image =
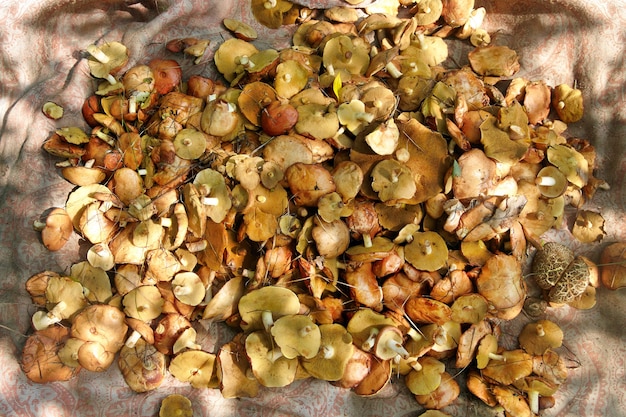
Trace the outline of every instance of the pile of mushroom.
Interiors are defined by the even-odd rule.
[[[221,77],[184,76],[176,59],[157,59],[122,70],[129,56],[125,46],[114,42],[87,48],[92,76],[101,80],[96,92],[84,102],[83,115],[91,131],[72,126],[55,130],[43,148],[60,159],[61,174],[76,186],[63,207],[52,210],[36,225],[47,248],[58,251],[74,232],[91,245],[86,260],[73,266],[68,276],[46,271],[29,279],[27,289],[41,309],[33,315],[34,332],[23,351],[24,371],[36,382],[69,379],[81,369],[104,371],[117,359],[128,385],[138,393],[158,388],[167,372],[197,388],[220,388],[225,397],[254,397],[261,387],[281,387],[301,378],[319,378],[363,396],[374,395],[400,374],[420,405],[435,410],[453,403],[461,391],[454,375],[465,369],[469,390],[491,406],[501,405],[510,416],[530,416],[549,404],[536,396],[551,397],[565,377],[555,343],[535,339],[550,331],[546,321],[520,335],[520,349],[506,350],[498,344],[501,323],[517,318],[529,296],[522,267],[545,231],[562,225],[565,205],[579,207],[606,184],[594,177],[594,148],[584,140],[566,138],[566,127],[583,115],[580,90],[514,77],[520,66],[515,52],[505,46],[489,45],[489,35],[479,27],[486,10],[473,7],[473,1],[421,1],[415,4],[310,10],[282,0],[251,3],[259,22],[272,27],[297,22],[291,49],[257,49],[254,30],[237,21],[223,22],[233,35],[218,46],[213,59]],[[536,267],[537,278],[551,303],[578,303],[599,281],[588,274],[574,284],[566,276],[595,268],[589,260],[567,255],[557,276]],[[222,322],[238,333],[232,340],[210,353],[197,341],[198,328]],[[448,41],[472,42],[468,68],[446,69]],[[175,39],[166,48],[185,59],[201,57],[209,43],[196,39]],[[609,271],[600,280],[612,289],[623,285],[624,279]],[[547,244],[534,261],[555,264]],[[32,357],[36,344],[46,343],[45,356]],[[560,378],[544,381],[558,367]],[[513,398],[523,412],[508,406]],[[396,17],[399,6],[408,17]]]

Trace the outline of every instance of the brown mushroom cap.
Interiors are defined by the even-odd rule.
[[[141,338],[133,347],[123,346],[119,353],[118,366],[126,382],[133,391],[138,392],[145,392],[153,390],[161,386],[165,379],[166,363],[165,355],[160,352],[149,342]]]
[[[549,320],[537,320],[539,321],[529,323],[524,327],[518,337],[519,344],[525,351],[533,355],[541,355],[548,349],[552,349],[560,347],[563,341],[563,332],[557,324]]]
[[[41,238],[44,245],[48,250],[55,251],[59,250],[66,244],[73,232],[73,227],[72,220],[64,208],[54,208],[45,214],[45,218],[44,222],[35,222],[35,228],[41,231]]]
[[[21,360],[21,367],[28,379],[37,383],[44,383],[56,381],[66,381],[72,378],[76,375],[80,368],[71,367],[66,365],[59,359],[58,354],[59,350],[70,337],[70,329],[62,326],[54,326],[38,331],[28,337],[22,351]]]
[[[445,266],[448,259],[448,251],[446,243],[441,235],[433,231],[413,233],[411,242],[404,246],[405,259],[416,268],[425,271],[435,271]]]
[[[626,286],[626,243],[622,242],[617,242],[611,244],[604,248],[600,256],[600,275],[602,283],[607,289],[614,290]]]
[[[238,305],[238,309],[242,322],[241,327],[247,331],[260,329],[264,328],[264,322],[263,318],[264,312],[271,313],[272,323],[280,317],[287,315],[298,314],[300,307],[300,303],[298,297],[294,292],[287,288],[275,286],[266,286],[249,292],[240,298]]]

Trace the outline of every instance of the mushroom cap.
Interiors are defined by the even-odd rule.
[[[532,269],[536,283],[543,289],[549,289],[554,286],[570,263],[574,260],[575,256],[573,252],[566,246],[557,242],[546,242],[543,246],[535,255],[532,262]]]
[[[567,178],[565,176],[559,169],[551,165],[548,165],[540,170],[538,173],[535,181],[542,195],[549,198],[554,198],[560,196],[566,191],[568,184]]]
[[[95,342],[101,345],[108,352],[115,354],[123,345],[128,327],[125,321],[125,315],[120,309],[106,304],[94,304],[87,307],[77,314],[72,323],[71,336],[89,342]]]
[[[565,144],[556,144],[549,147],[546,152],[547,159],[550,163],[558,168],[567,178],[569,182],[580,188],[584,187],[588,182],[590,171],[589,163],[582,154],[572,147]]]
[[[45,225],[41,232],[41,238],[44,245],[48,250],[53,251],[59,250],[67,243],[73,232],[73,225],[71,217],[68,214],[65,209],[56,207],[50,210],[45,216]]]
[[[534,415],[530,409],[529,405],[525,398],[518,393],[513,387],[497,385],[492,386],[492,392],[498,403],[509,415],[530,417]]]
[[[302,365],[309,374],[316,378],[328,381],[335,381],[340,379],[343,375],[348,362],[353,355],[354,347],[351,334],[342,325],[335,323],[330,324],[323,324],[318,327],[321,333],[321,345],[317,354],[313,358],[301,360]]]
[[[241,94],[237,97],[237,102],[239,109],[249,122],[256,126],[261,126],[261,112],[267,105],[277,100],[277,91],[270,85],[264,82],[258,81],[257,81],[246,84],[242,89]]]
[[[216,355],[200,350],[188,350],[174,356],[171,361],[168,370],[177,379],[183,382],[189,382],[193,388],[207,388],[211,386],[211,382],[214,372]]]
[[[205,286],[198,275],[193,272],[180,272],[176,274],[171,282],[174,295],[179,301],[192,306],[197,306],[204,300],[206,292]]]
[[[277,0],[273,6],[267,7],[268,2],[265,0],[252,0],[251,5],[252,13],[259,23],[271,29],[278,29],[283,23],[284,14],[289,11],[293,7],[292,3],[286,0]]]
[[[617,242],[609,245],[604,248],[601,253],[599,262],[600,266],[600,276],[602,284],[608,289],[613,290],[626,286],[626,242]]]
[[[136,392],[146,392],[156,389],[161,386],[165,379],[166,367],[166,358],[164,354],[160,352],[148,341],[141,339],[132,347],[123,346],[119,353],[118,362],[118,366],[126,382],[131,389]]]
[[[567,124],[576,122],[582,118],[584,111],[584,103],[581,90],[577,89],[565,84],[559,84],[552,90],[552,104],[560,119]]]
[[[300,356],[304,358],[309,359],[316,355],[319,351],[321,340],[321,334],[318,325],[314,323],[310,317],[303,315],[288,315],[278,318],[270,330],[275,342],[279,346],[284,357],[288,359],[292,359]]]
[[[132,331],[135,331],[139,333],[146,343],[152,345],[154,342],[154,332],[151,326],[147,323],[143,321],[130,317],[126,317],[125,321]]]
[[[245,354],[243,344],[239,341],[240,337],[225,344],[221,347],[217,356],[217,376],[220,382],[220,392],[224,398],[235,398],[254,397],[258,394],[260,383],[254,378],[250,378],[245,374],[251,368]]]
[[[562,274],[553,287],[549,290],[548,297],[551,302],[560,304],[563,303],[568,303],[575,300],[579,296],[583,294],[587,288],[590,281],[590,278],[595,271],[596,265],[586,258],[578,255],[567,267]]]
[[[405,383],[408,389],[415,395],[425,395],[431,393],[440,385],[442,376],[445,370],[445,364],[442,362],[432,357],[425,356],[418,359],[421,368],[419,371],[414,369],[409,372],[405,377]]]
[[[149,321],[156,318],[161,314],[164,301],[157,287],[150,285],[142,285],[128,292],[124,297],[122,301],[124,306],[124,311],[129,317],[138,319],[144,321]]]
[[[445,266],[448,259],[448,249],[445,241],[441,235],[433,231],[427,231],[425,232],[417,232],[412,235],[413,239],[404,248],[405,259],[417,269],[427,271],[435,271]]]
[[[488,259],[481,271],[476,281],[478,293],[485,297],[489,303],[493,308],[492,314],[500,318],[507,320],[514,318],[521,312],[527,292],[525,282],[522,276],[521,263],[514,256],[505,254],[497,254]]]
[[[244,295],[245,289],[245,280],[243,276],[237,276],[228,280],[213,296],[206,306],[203,313],[202,319],[212,321],[222,321],[227,319],[237,312],[237,308],[240,298]]]
[[[108,62],[104,63],[92,57],[87,58],[91,74],[95,77],[100,78],[105,78],[110,74],[114,73],[126,64],[128,60],[128,49],[121,42],[111,41],[113,42],[108,42],[98,47],[103,54],[108,58]]]
[[[81,284],[86,295],[87,300],[93,303],[103,303],[108,301],[112,296],[112,291],[110,279],[106,271],[98,267],[93,267],[87,260],[71,265],[70,272],[70,276],[75,280]]]
[[[533,372],[533,357],[520,349],[505,351],[501,353],[503,359],[492,359],[482,371],[484,376],[491,380],[503,385],[509,385],[518,379],[528,376]]]
[[[363,75],[367,71],[370,61],[368,44],[360,38],[352,38],[347,35],[339,35],[327,41],[323,50],[323,64],[326,69],[332,68],[336,71],[344,69],[354,75]]]
[[[77,313],[83,310],[88,305],[88,301],[84,295],[83,286],[78,282],[66,276],[51,276],[48,280],[45,292],[46,304],[48,309],[51,310],[59,303],[64,302],[66,307],[61,311],[57,313],[61,319],[70,319]]]
[[[174,139],[175,154],[183,159],[193,160],[201,157],[205,152],[207,145],[207,141],[205,133],[192,128],[184,128],[177,133]]]
[[[266,286],[251,291],[241,297],[238,304],[238,310],[242,320],[241,327],[246,331],[259,330],[263,328],[262,317],[263,311],[268,311],[272,313],[272,317],[274,321],[283,316],[297,314],[300,308],[300,303],[297,295],[288,288],[275,286]]]
[[[484,369],[490,361],[490,354],[495,354],[498,349],[498,341],[496,336],[492,334],[486,334],[480,341],[477,349],[476,356],[476,365],[478,369]]]
[[[492,76],[498,76],[509,77],[513,75],[519,70],[520,66],[517,54],[515,51],[506,46],[502,46],[488,45],[490,46],[478,47],[469,53],[468,56],[472,69],[479,75]]]
[[[274,351],[275,347],[271,338],[265,331],[258,330],[251,333],[245,338],[245,348],[253,374],[261,385],[268,387],[282,387],[290,384],[294,381],[298,365],[298,359],[294,358],[290,359],[281,355],[275,359]]]
[[[193,407],[191,401],[186,397],[182,395],[178,394],[170,394],[162,400],[161,405],[159,411],[159,417],[193,417]]]
[[[373,191],[377,193],[379,199],[384,202],[391,202],[404,199],[411,199],[414,195],[417,189],[413,175],[409,167],[394,159],[384,159],[374,165],[370,175],[372,179],[371,186]]]
[[[76,375],[80,368],[73,367],[65,365],[59,358],[58,354],[59,350],[70,337],[70,329],[62,326],[52,326],[45,329],[37,331],[28,337],[21,353],[21,367],[28,379],[37,383],[44,383],[56,381],[68,381]]]
[[[518,336],[520,347],[530,354],[535,355],[542,355],[548,349],[552,349],[560,347],[563,341],[563,332],[557,324],[549,320],[540,320],[526,324]]]
[[[233,38],[225,41],[221,44],[215,53],[214,60],[216,66],[218,70],[228,82],[232,82],[239,73],[243,72],[243,68],[236,62],[238,57],[244,56],[248,57],[258,52],[258,50],[253,44],[241,39]],[[261,0],[261,5],[264,3]]]

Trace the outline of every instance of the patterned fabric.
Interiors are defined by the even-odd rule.
[[[251,23],[259,30],[259,47],[285,47],[294,28],[264,29],[255,24],[245,1],[223,0],[7,0],[0,2],[3,25],[0,37],[0,282],[0,416],[154,416],[161,400],[172,392],[189,395],[198,415],[223,416],[415,416],[421,408],[398,378],[375,398],[362,398],[322,381],[301,380],[283,389],[263,389],[256,399],[224,400],[218,390],[195,390],[169,377],[161,389],[138,395],[128,389],[115,365],[102,374],[83,371],[71,382],[40,385],[29,382],[21,371],[18,360],[30,325],[30,317],[36,309],[24,289],[24,282],[35,273],[47,269],[62,272],[79,259],[80,243],[76,235],[61,252],[46,252],[31,224],[48,207],[61,206],[72,187],[59,176],[54,159],[43,152],[40,146],[55,128],[75,124],[83,127],[80,110],[84,99],[94,87],[82,50],[91,43],[118,39],[130,48],[131,64],[167,54],[163,44],[173,38],[192,36],[210,38],[212,51],[229,36],[220,23],[225,16]],[[586,207],[603,213],[607,235],[599,244],[585,245],[575,242],[567,228],[550,232],[544,239],[565,242],[577,253],[596,259],[600,249],[610,242],[626,239],[626,118],[625,1],[563,0],[475,1],[487,9],[486,27],[496,44],[506,44],[520,53],[522,69],[518,75],[533,80],[544,79],[551,87],[561,83],[575,84],[582,89],[585,100],[585,117],[570,127],[569,134],[590,140],[598,148],[598,177],[612,185],[610,191],[600,191]],[[549,315],[562,326],[569,351],[570,378],[557,394],[555,407],[541,414],[546,417],[622,415],[626,407],[625,343],[626,307],[624,291],[598,290],[598,305],[588,312],[565,308],[552,310]],[[446,411],[455,416],[493,416],[480,401],[465,393]],[[210,54],[195,66],[191,58],[180,59],[186,74],[214,75]],[[40,106],[50,99],[65,107],[65,117],[55,122],[43,116]],[[216,326],[198,336],[205,348],[218,347],[225,334]],[[452,49],[451,54],[464,66],[466,51]],[[317,0],[309,4],[316,6],[344,3],[340,1]],[[519,331],[514,322],[509,335]]]

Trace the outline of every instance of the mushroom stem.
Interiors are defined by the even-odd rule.
[[[101,129],[95,129],[95,136],[102,140],[111,146],[115,146],[115,139],[111,136]]]
[[[162,227],[168,228],[172,226],[172,219],[170,218],[166,218],[164,217],[160,219],[160,223]]]
[[[553,186],[556,184],[556,180],[554,177],[548,176],[540,176],[542,177],[538,177],[536,181],[536,185],[543,186]]]
[[[111,84],[116,84],[117,82],[117,81],[114,76],[109,73],[109,74],[106,75],[106,77],[103,77]]]
[[[371,236],[369,234],[365,233],[366,234],[362,234],[363,243],[364,247],[369,248],[371,248],[373,245]]]
[[[314,329],[310,326],[306,326],[302,328],[298,331],[300,337],[304,337],[308,335]]]
[[[137,331],[133,331],[129,337],[127,339],[125,343],[125,346],[129,348],[133,348],[141,337],[141,334]]]
[[[425,255],[429,255],[431,254],[433,250],[432,248],[432,244],[429,240],[425,240],[423,244],[423,252]]]
[[[402,345],[402,344],[395,340],[388,340],[387,343],[387,348],[396,353],[401,357],[403,358],[407,358],[409,357],[409,353]]]
[[[274,323],[273,317],[271,311],[266,310],[262,312],[261,317],[263,325],[266,331],[270,330]]]
[[[489,359],[497,360],[505,362],[506,360],[506,358],[502,355],[497,354],[490,352],[488,354]]]
[[[46,312],[42,310],[34,313],[32,317],[32,321],[33,327],[37,330],[42,330],[47,328],[60,321],[61,321],[61,318],[50,314],[51,312],[46,313]]]
[[[402,77],[403,73],[398,69],[394,63],[390,62],[388,63],[387,63],[385,67],[387,71],[393,78],[397,79],[401,77]]]
[[[379,332],[378,328],[375,327],[370,330],[370,333],[368,337],[363,343],[361,347],[364,351],[370,351],[373,347],[375,343],[376,338]]]
[[[201,239],[201,240],[194,242],[188,242],[186,243],[186,247],[189,252],[194,253],[202,251],[206,249],[208,245],[208,243],[205,239]]]
[[[283,355],[281,350],[277,348],[268,351],[268,358],[272,363],[284,356]]]
[[[174,286],[173,291],[174,295],[179,296],[183,296],[188,295],[192,293],[192,289],[190,287],[184,286]]]
[[[204,197],[202,201],[204,205],[211,206],[215,206],[219,205],[219,199],[216,197]]]
[[[264,2],[264,8],[267,9],[271,9],[277,6],[277,0],[268,0]]]
[[[87,47],[86,50],[92,57],[98,61],[103,64],[107,64],[110,60],[110,59],[100,48],[93,44]]]
[[[541,324],[537,324],[536,328],[536,332],[539,337],[543,337],[545,336],[545,332],[543,326]]]
[[[330,359],[334,356],[335,350],[333,346],[331,345],[325,345],[321,347],[322,354],[324,359]]]
[[[421,371],[423,368],[421,364],[419,362],[417,357],[411,357],[408,359],[408,363],[411,367],[413,369],[417,371]]]
[[[373,121],[374,117],[374,115],[367,112],[357,112],[355,115],[356,120],[365,122],[370,123]]]
[[[534,415],[538,415],[539,413],[539,392],[535,390],[531,390],[526,394],[528,394],[528,398],[529,404],[531,411]]]
[[[137,100],[136,96],[132,95],[131,96],[129,99],[129,103],[128,112],[130,114],[136,114],[137,112]]]
[[[36,231],[41,231],[46,227],[46,223],[38,220],[35,220],[33,223],[33,229]]]
[[[419,341],[423,339],[423,337],[416,329],[412,328],[411,328],[407,331],[407,334],[411,339],[415,341]]]

